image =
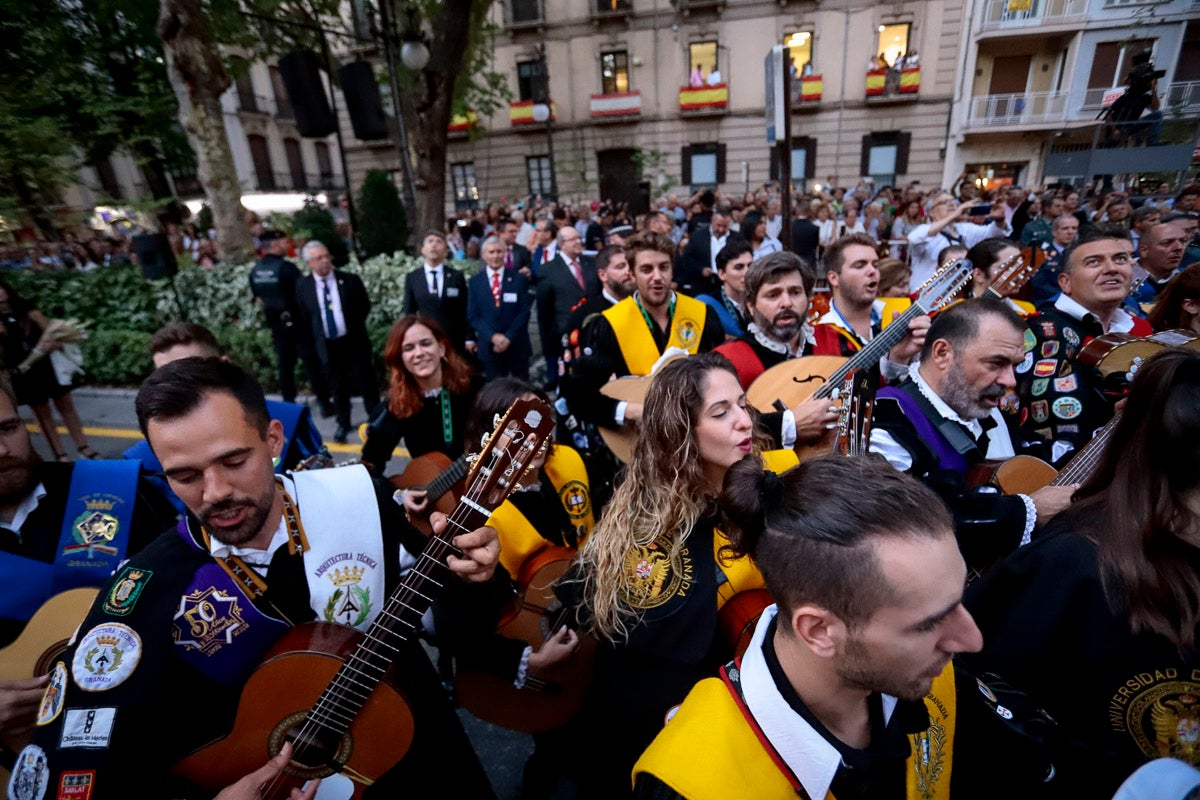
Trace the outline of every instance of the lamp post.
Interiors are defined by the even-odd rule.
[[[415,178],[411,160],[406,123],[401,102],[396,67],[397,55],[405,67],[419,74],[429,62],[430,54],[427,46],[417,38],[403,41],[397,54],[395,21],[391,16],[390,2],[380,2],[379,9],[385,55],[387,61],[390,93],[398,130],[399,158],[404,179],[402,189],[410,230],[410,240],[413,234],[417,208],[415,193]]]
[[[549,88],[549,78],[544,45],[538,45],[538,57],[532,82],[531,91],[534,104],[531,110],[534,121],[545,125],[550,174],[550,198],[557,202],[558,191],[555,160],[552,135],[553,123],[553,111]]]

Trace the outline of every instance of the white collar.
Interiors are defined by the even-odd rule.
[[[486,271],[489,278],[498,275],[502,276],[505,268],[502,266],[494,270],[490,267],[485,267]]]
[[[1063,292],[1059,296],[1054,305],[1058,309],[1078,320],[1082,321],[1089,316],[1099,321],[1099,317]],[[1134,318],[1122,309],[1118,308],[1114,312],[1111,318],[1111,323],[1104,332],[1120,332],[1124,333],[1130,331],[1134,325]]]
[[[858,333],[845,319],[831,298],[829,305],[831,309],[818,320],[818,324],[831,324],[836,325],[859,337]],[[871,320],[872,330],[867,338],[868,342],[874,335],[873,329],[876,322],[882,320],[882,315],[886,307],[885,302],[877,298],[872,305]]]
[[[604,298],[614,305],[621,301],[611,293],[607,287],[602,288],[602,294]]]
[[[441,264],[434,266],[426,262],[424,265],[424,268],[427,273],[432,272],[438,272],[442,270],[443,265]]]
[[[982,432],[982,426],[978,420],[966,420],[946,404],[920,373],[920,359],[914,361],[909,365],[908,372],[909,376],[923,396],[931,403],[941,416],[967,427],[977,439]]]
[[[43,483],[39,482],[21,501],[18,505],[11,521],[4,526],[12,530],[20,537],[20,530],[27,519],[39,505],[40,500],[46,496],[47,492]]]
[[[210,535],[209,552],[215,558],[227,558],[233,556],[239,557],[248,565],[265,567],[269,565],[276,551],[288,542],[288,533],[285,516],[281,515],[278,526],[268,546],[265,550],[254,548],[226,545]],[[281,487],[289,490],[288,482],[279,477],[279,482],[285,484]]]
[[[803,786],[810,797],[825,798],[843,760],[838,749],[823,737],[798,713],[785,700],[775,683],[763,654],[763,644],[772,619],[778,614],[777,606],[771,605],[760,616],[752,639],[741,661],[740,681],[746,706],[767,739]],[[897,703],[896,697],[884,694],[881,698],[885,726],[889,721]]]
[[[746,328],[763,347],[773,352],[785,355],[789,358],[797,357],[803,349],[805,343],[815,343],[813,328],[807,323],[803,323],[799,345],[794,352],[788,344],[772,339],[754,322],[749,322]]]

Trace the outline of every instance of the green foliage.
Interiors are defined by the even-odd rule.
[[[101,329],[95,330],[81,346],[83,354],[87,382],[100,385],[135,386],[154,370],[149,348],[150,333],[142,331]]]
[[[349,262],[349,253],[345,243],[337,232],[332,215],[321,204],[310,198],[305,201],[304,207],[293,216],[294,235],[310,240],[317,240],[327,246],[335,266],[341,267]]]
[[[371,170],[366,175],[358,201],[358,222],[360,242],[366,256],[389,255],[403,250],[408,236],[405,210],[397,189],[385,171]]]
[[[158,296],[166,282],[151,282],[144,279],[137,267],[124,266],[95,270],[87,273],[71,272],[12,271],[5,276],[17,291],[50,318],[75,318],[89,322],[91,330],[130,330],[150,333],[162,325],[165,318],[159,311]]]
[[[205,202],[197,214],[195,222],[198,232],[203,233],[213,228],[213,215],[210,207]]]

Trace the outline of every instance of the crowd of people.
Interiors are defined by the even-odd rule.
[[[798,204],[787,249],[769,186],[732,204],[708,191],[632,218],[617,205],[491,207],[426,233],[383,354],[388,376],[377,383],[364,322],[372,301],[354,273],[334,268],[323,243],[308,241],[293,264],[284,239],[267,230],[247,288],[262,305],[278,353],[283,401],[269,401],[247,371],[223,358],[210,330],[177,322],[152,337],[154,364],[134,403],[145,440],[118,461],[39,464],[17,412],[20,396],[1,384],[0,574],[15,588],[0,599],[0,646],[14,642],[46,599],[70,586],[99,590],[66,650],[29,675],[0,682],[0,735],[12,750],[10,798],[127,796],[168,797],[257,797],[283,782],[294,798],[313,796],[312,776],[371,797],[433,794],[486,799],[493,791],[452,705],[534,735],[521,796],[549,798],[566,782],[579,798],[1183,797],[1200,785],[1200,650],[1200,351],[1200,257],[1194,187],[1126,214],[1119,193],[1083,204],[1070,187],[975,193],[873,190],[868,183]],[[532,442],[516,490],[495,505],[469,488],[451,519],[432,511],[467,455],[522,440],[492,424],[518,399],[556,416],[553,443]],[[349,441],[353,397],[367,416],[360,459],[334,468],[309,415],[337,416],[336,440]],[[344,656],[349,629],[367,637],[343,670],[284,671],[288,656],[336,640]],[[1090,343],[1114,332],[1161,352],[1103,370]],[[1058,478],[1015,488],[991,468],[1033,454]],[[416,484],[388,471],[399,445],[442,472]],[[398,663],[404,703],[394,701],[377,661]],[[315,392],[315,409],[296,402],[298,360]],[[927,305],[926,281],[951,286],[954,296]],[[234,724],[251,711],[269,719],[257,734]],[[483,263],[463,272],[449,258],[460,250]],[[492,481],[494,461],[479,459],[473,478]],[[821,388],[847,377],[853,399]],[[747,395],[767,385],[773,396],[752,406]],[[432,663],[416,640],[438,648]]]

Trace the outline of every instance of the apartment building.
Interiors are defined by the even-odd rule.
[[[786,45],[799,83],[793,117],[793,178],[809,186],[833,176],[845,184],[869,174],[881,185],[919,180],[927,185],[939,183],[965,19],[964,0],[910,0],[894,3],[830,0],[497,0],[491,13],[501,31],[495,43],[493,69],[509,77],[513,103],[492,116],[456,121],[449,148],[447,209],[470,207],[481,201],[550,193],[554,185],[563,199],[603,198],[640,204],[668,189],[683,194],[710,185],[733,194],[757,187],[777,174],[766,138],[764,59],[774,45]],[[347,142],[347,160],[356,184],[368,168],[396,169],[394,142]],[[548,125],[533,119],[533,91],[543,47],[554,114]],[[888,67],[872,63],[882,54]],[[918,53],[911,67],[903,57]]]
[[[970,16],[963,21],[962,39],[967,43],[953,111],[943,181],[952,181],[965,172],[983,186],[1014,182],[1028,186],[1062,178],[1080,184],[1098,174],[1183,171],[1191,161],[1195,120],[1200,114],[1200,1],[1186,0],[975,0]],[[1122,94],[1134,54],[1150,49],[1156,66],[1167,74],[1157,82],[1166,119],[1182,119],[1193,132],[1190,142],[1185,135],[1173,146],[1129,148],[1099,154],[1095,148],[1098,115]]]

